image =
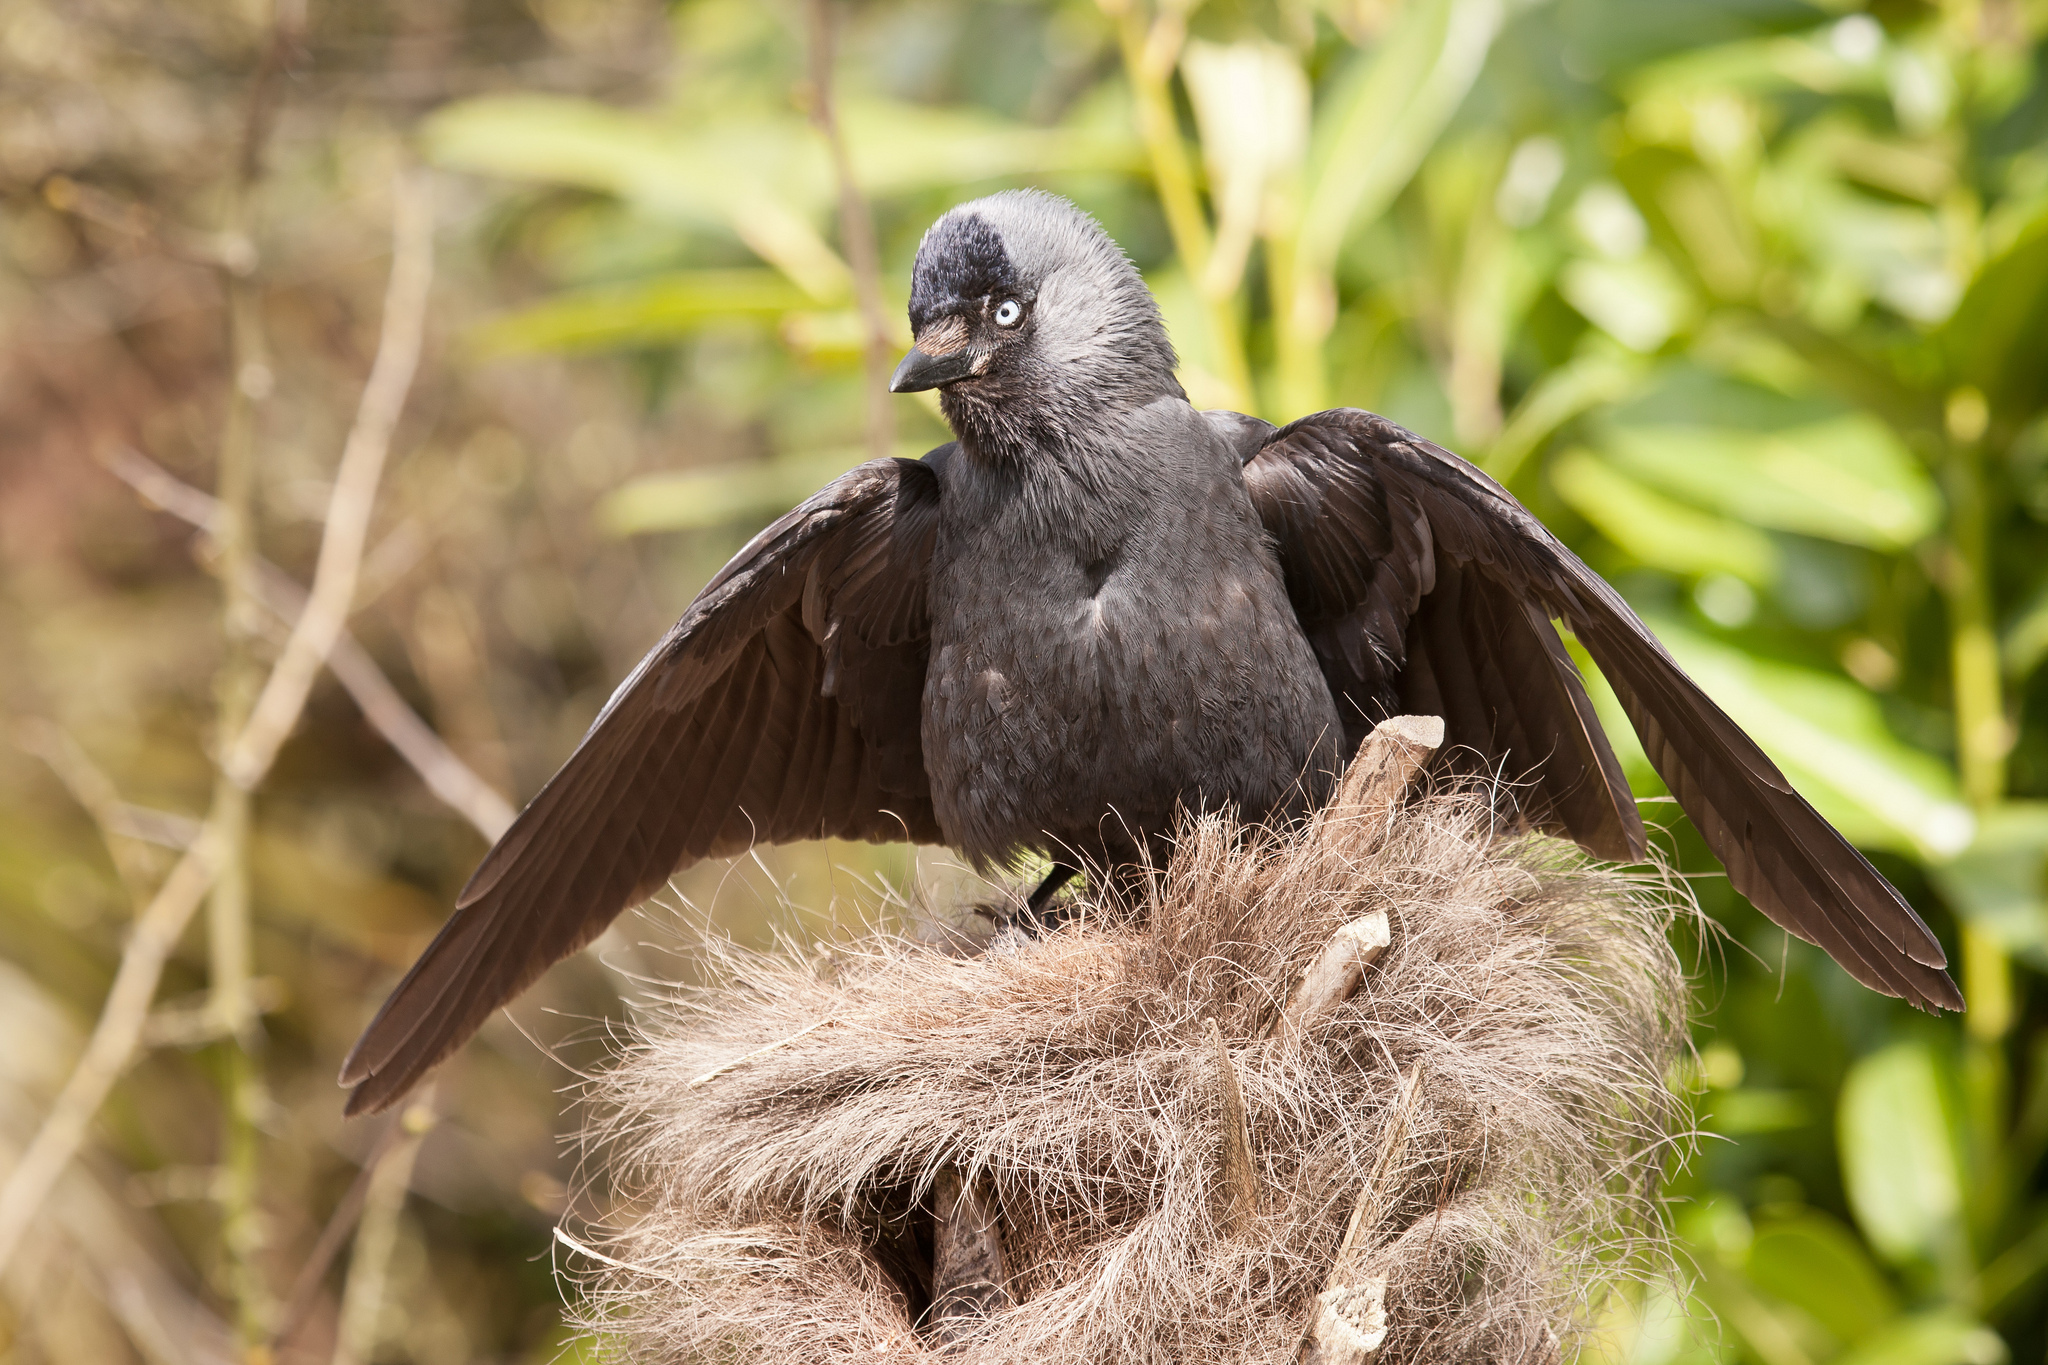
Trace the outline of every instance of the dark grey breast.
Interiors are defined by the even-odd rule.
[[[1189,409],[1156,304],[1116,244],[1072,204],[1037,192],[1008,192],[953,209],[925,235],[913,274],[913,348],[894,387],[935,388],[959,440],[920,461],[880,460],[854,469],[757,537],[708,585],[614,696],[577,749],[481,863],[448,923],[389,998],[343,1066],[352,1113],[389,1106],[543,971],[689,864],[763,843],[823,837],[953,843],[980,857],[1084,843],[1114,814],[1132,839],[1096,838],[1092,856],[1115,859],[1165,830],[1177,801],[1285,814],[1320,796],[1337,758],[1380,718],[1402,711],[1443,716],[1451,743],[1442,762],[1510,779],[1530,820],[1611,859],[1640,858],[1645,836],[1628,788],[1552,618],[1567,622],[1610,680],[1658,770],[1741,891],[1778,924],[1825,949],[1862,983],[1925,1008],[1962,1008],[1937,939],[1892,886],[1793,790],[1770,760],[1680,669],[1623,601],[1499,486],[1462,459],[1370,413],[1336,409],[1276,429],[1251,417]]]

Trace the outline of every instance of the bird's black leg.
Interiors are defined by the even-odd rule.
[[[1034,924],[1045,922],[1044,911],[1056,893],[1070,880],[1078,874],[1079,867],[1055,860],[1050,870],[1030,897],[1026,907],[1027,918]]]

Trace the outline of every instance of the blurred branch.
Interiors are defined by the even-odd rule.
[[[810,0],[810,117],[828,144],[837,181],[841,238],[853,276],[854,292],[868,333],[865,346],[867,434],[870,459],[885,458],[894,450],[894,425],[889,384],[893,349],[883,300],[879,257],[871,211],[856,181],[842,130],[837,120],[833,81],[836,21],[834,0]]]
[[[258,783],[298,720],[313,681],[338,638],[354,598],[368,527],[392,435],[419,360],[432,267],[431,179],[426,171],[409,170],[400,172],[394,184],[394,253],[378,350],[336,476],[312,587],[307,601],[248,721],[225,756],[223,767],[230,780],[246,790]]]
[[[69,734],[54,722],[41,718],[29,718],[16,725],[15,740],[19,748],[41,759],[56,775],[79,806],[94,820],[119,875],[139,907],[150,871],[131,844],[144,837],[137,832],[133,808],[121,799],[118,789]]]
[[[346,629],[338,633],[325,661],[367,719],[443,803],[462,816],[487,839],[495,842],[517,814],[504,797],[462,760],[412,708],[369,654]],[[215,525],[219,506],[208,494],[183,482],[148,457],[128,447],[116,447],[104,458],[108,468],[149,502],[209,534]],[[258,558],[253,567],[258,601],[277,618],[290,623],[303,614],[307,591],[274,565]]]
[[[376,1348],[390,1258],[419,1147],[435,1121],[431,1088],[406,1108],[398,1126],[401,1135],[372,1165],[350,1263],[333,1356],[334,1365],[365,1365]]]
[[[426,179],[414,172],[400,176],[395,196],[395,258],[384,331],[358,420],[345,448],[305,617],[322,614],[309,628],[296,629],[262,694],[265,701],[225,750],[224,770],[237,780],[224,784],[203,830],[138,919],[92,1037],[45,1121],[0,1190],[0,1270],[11,1260],[51,1188],[83,1140],[88,1125],[135,1052],[167,957],[232,852],[232,814],[219,797],[232,791],[245,794],[263,778],[305,701],[312,677],[340,632],[339,618],[352,597],[364,536],[391,429],[418,354],[432,250]]]
[[[36,1134],[0,1188],[0,1270],[8,1264],[57,1179],[83,1140],[87,1126],[132,1056],[142,1032],[165,961],[215,879],[224,843],[219,823],[211,819],[194,845],[179,862],[136,922],[99,1019],[84,1052]]]
[[[228,400],[221,431],[216,473],[220,502],[218,539],[222,563],[224,654],[216,676],[216,717],[217,769],[209,823],[219,838],[208,917],[209,1006],[226,1040],[218,1198],[227,1279],[239,1341],[253,1345],[271,1305],[261,1262],[265,1229],[258,1203],[258,1115],[269,1105],[253,1050],[259,1042],[259,1018],[250,989],[254,958],[248,863],[251,784],[237,780],[228,763],[230,740],[244,734],[264,671],[256,650],[262,616],[248,588],[248,566],[256,554],[255,513],[257,410],[275,388],[266,339],[254,225],[254,200],[283,92],[282,80],[301,39],[306,0],[273,0],[259,58],[247,84],[240,140],[225,199],[222,284],[227,306]]]
[[[379,1173],[387,1169],[387,1160],[401,1144],[421,1142],[425,1131],[436,1119],[434,1087],[430,1085],[385,1128],[377,1143],[330,1216],[296,1277],[271,1345],[273,1352],[281,1354],[304,1325],[317,1300],[322,1280],[362,1216]],[[407,1157],[408,1181],[411,1158]]]

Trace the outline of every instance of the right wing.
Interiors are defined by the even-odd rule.
[[[920,712],[928,650],[927,582],[938,517],[937,463],[951,454],[948,445],[919,460],[881,459],[856,467],[761,533],[717,575],[611,698],[575,752],[486,855],[458,899],[455,912],[366,1029],[342,1068],[351,1114],[387,1108],[551,965],[594,940],[619,913],[657,891],[673,873],[703,859],[740,853],[755,844],[827,838],[940,843],[920,742]]]
[[[1544,822],[1609,858],[1640,854],[1642,834],[1623,777],[1549,618],[1565,619],[1612,685],[1655,766],[1741,892],[1777,924],[1824,949],[1860,982],[1926,1009],[1962,1009],[1941,945],[1901,895],[1798,794],[1762,750],[1692,682],[1617,593],[1556,539],[1503,488],[1468,462],[1371,413],[1333,409],[1275,430],[1238,419],[1212,419],[1246,456],[1245,485],[1278,550],[1292,600],[1349,722],[1366,725],[1396,710],[1444,716],[1452,740],[1534,788]]]

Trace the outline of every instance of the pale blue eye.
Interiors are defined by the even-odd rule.
[[[1016,326],[1022,318],[1023,308],[1016,299],[1006,299],[996,307],[993,317],[998,326],[1008,328]]]

